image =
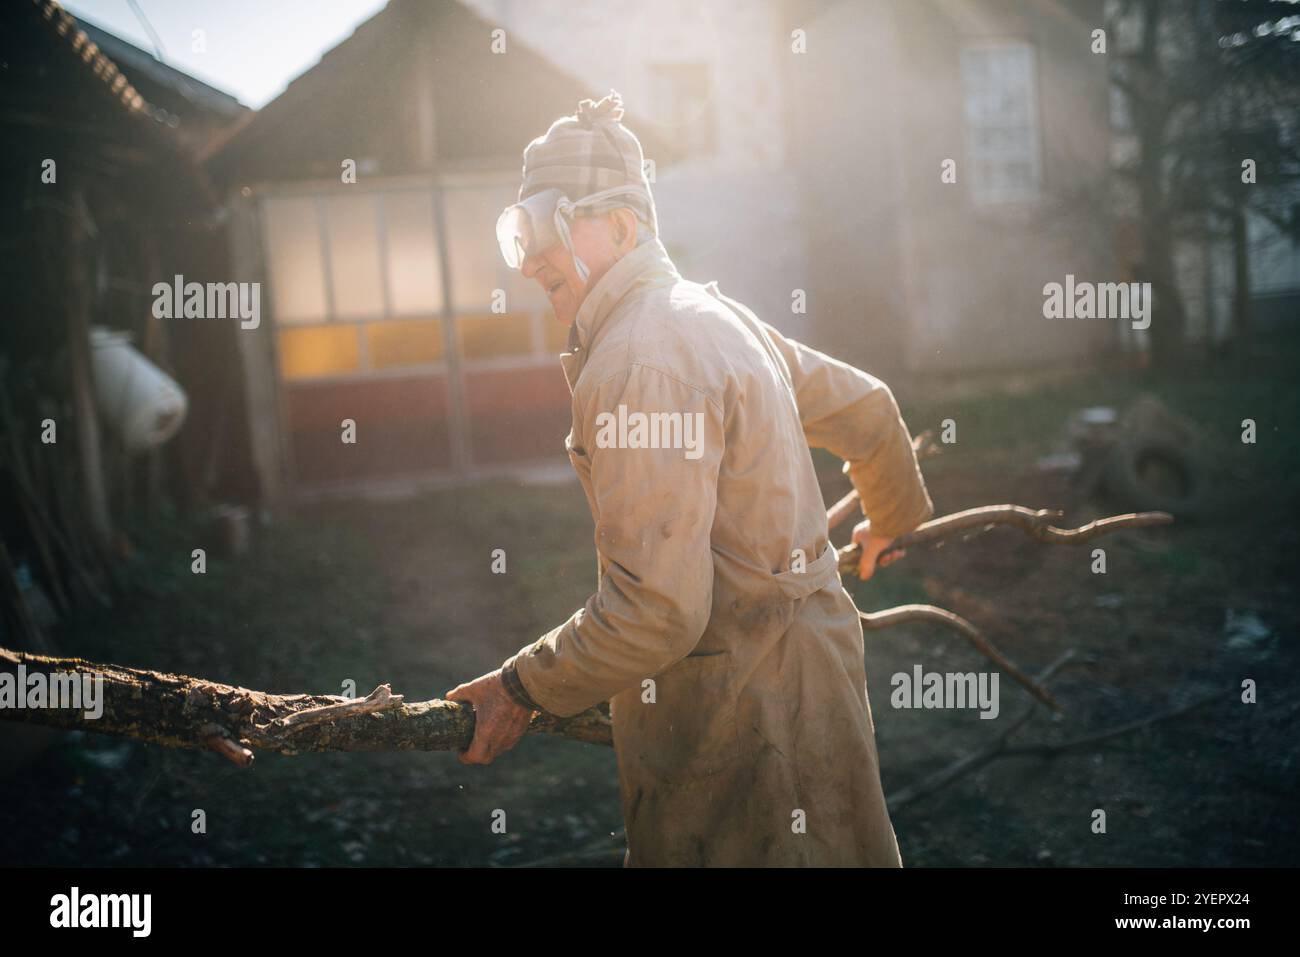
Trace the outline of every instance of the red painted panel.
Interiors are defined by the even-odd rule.
[[[554,365],[510,370],[466,372],[464,377],[471,434],[472,457],[475,464],[492,464],[552,457],[563,458],[563,441],[571,425],[570,393],[558,360]]]
[[[285,384],[288,423],[296,483],[306,486],[327,482],[385,477],[450,468],[447,385],[445,376],[420,376],[342,382]],[[356,423],[356,444],[342,443],[342,419],[353,419]]]

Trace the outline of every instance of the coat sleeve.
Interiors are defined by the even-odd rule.
[[[724,434],[722,410],[717,401],[664,371],[634,364],[596,386],[589,397],[579,401],[580,416],[575,416],[574,453],[590,457],[592,507],[596,520],[595,540],[605,568],[596,593],[568,621],[513,657],[511,664],[528,697],[546,712],[570,717],[656,674],[691,652],[702,636],[711,615],[713,574],[711,539]],[[666,413],[660,438],[678,436],[680,447],[650,448],[647,431],[637,432],[636,414]],[[620,406],[627,417],[626,435],[620,435]],[[671,415],[680,414],[681,430],[673,432]]]
[[[889,386],[869,374],[786,337],[768,323],[761,324],[789,369],[802,425],[810,447],[823,448],[846,461],[844,470],[859,494],[863,513],[871,520],[873,531],[892,538],[902,535],[932,517],[934,509],[911,444],[911,437]]]

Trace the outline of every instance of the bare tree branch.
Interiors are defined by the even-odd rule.
[[[967,755],[916,783],[886,797],[889,811],[894,811],[945,786],[996,757],[1003,749],[1007,740],[1035,714],[1039,706],[1037,702],[1030,702],[1018,716],[1007,724],[991,742],[983,748]],[[1048,665],[1036,679],[1038,683],[1044,684],[1065,666],[1082,661],[1073,649],[1068,649]]]
[[[936,623],[955,631],[967,639],[975,648],[1005,671],[1042,703],[1057,711],[1062,711],[1061,706],[1042,684],[1031,678],[1002,653],[970,622],[950,611],[930,605],[912,604],[893,607],[872,613],[859,613],[864,629],[873,631],[908,622],[923,621]]]
[[[1063,516],[1064,512],[1049,509],[1035,510],[1010,504],[978,507],[937,518],[923,524],[913,531],[896,539],[889,551],[884,554],[923,544],[931,544],[967,531],[981,532],[998,525],[1009,525],[1019,528],[1036,541],[1065,544],[1083,544],[1118,530],[1166,525],[1173,523],[1173,516],[1164,512],[1130,513],[1096,520],[1078,528],[1058,528],[1050,522]],[[842,573],[856,569],[861,557],[861,547],[854,543],[839,549],[839,567]]]
[[[1074,738],[1057,744],[1041,743],[1009,747],[1006,742],[1037,713],[1037,706],[1031,703],[992,741],[980,750],[967,755],[913,785],[906,787],[887,798],[888,807],[892,811],[943,788],[965,775],[994,760],[1014,756],[1051,756],[1070,750],[1102,743],[1186,714],[1212,702],[1224,699],[1224,692],[1217,691],[1198,698],[1189,703],[1095,733]],[[1040,678],[1045,681],[1055,667],[1069,662],[1072,651],[1056,661]]]

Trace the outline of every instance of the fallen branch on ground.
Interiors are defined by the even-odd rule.
[[[985,638],[979,630],[967,620],[950,611],[930,605],[913,604],[893,607],[872,613],[859,613],[864,630],[880,630],[903,622],[922,621],[937,623],[956,631],[968,640],[975,648],[1000,667],[1039,700],[1056,711],[1061,711],[1060,705],[1042,684],[1029,677]]]
[[[1044,742],[1012,746],[1008,744],[1010,738],[1040,712],[1038,703],[1032,701],[984,747],[962,757],[918,782],[888,796],[886,805],[893,811],[945,787],[967,774],[995,760],[1015,756],[1033,756],[1048,757],[1078,748],[1096,745],[1186,714],[1214,701],[1225,700],[1224,692],[1217,691],[1197,698],[1186,704],[1112,727],[1057,743]],[[1068,650],[1046,668],[1037,680],[1044,684],[1061,668],[1070,664],[1087,663],[1087,659],[1079,659],[1073,650]]]
[[[1004,747],[1007,739],[1029,720],[1040,705],[1031,701],[1018,716],[1006,725],[990,743],[978,751],[970,753],[913,785],[887,796],[887,806],[891,812],[911,802],[946,786],[958,778],[992,760]],[[1080,660],[1073,649],[1068,649],[1054,661],[1046,667],[1036,680],[1039,684],[1047,682],[1062,668]]]

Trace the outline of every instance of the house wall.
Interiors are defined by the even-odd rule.
[[[1107,84],[1105,57],[1090,52],[1091,30],[1101,23],[1101,3],[1088,0],[1042,6],[993,0],[917,0],[907,4],[838,4],[818,10],[809,25],[809,56],[800,78],[805,100],[816,108],[798,120],[797,137],[808,145],[800,161],[812,208],[810,246],[819,293],[832,303],[818,318],[820,342],[862,341],[861,352],[844,354],[878,368],[924,370],[988,368],[1064,360],[1089,354],[1109,342],[1116,332],[1106,320],[1048,321],[1042,315],[1044,284],[1064,281],[1066,274],[1096,281],[1114,280],[1103,204],[1107,167]],[[961,51],[970,45],[1027,42],[1033,51],[1032,98],[1039,184],[1029,198],[990,200],[977,194]],[[941,182],[942,163],[956,162],[956,183]],[[836,91],[830,101],[814,101],[816,90]]]
[[[628,125],[644,142],[649,135],[683,152],[667,164],[647,146],[647,159],[655,162],[654,192],[663,241],[685,277],[703,282],[716,279],[723,291],[738,298],[788,334],[806,334],[806,315],[792,312],[792,291],[807,284],[799,181],[787,161],[784,72],[788,66],[789,40],[780,3],[757,3],[750,0],[655,0],[572,0],[562,5],[496,0],[462,0],[468,6],[585,83],[595,100],[614,87],[624,97]],[[697,68],[708,81],[697,108],[676,112],[664,85],[673,67]],[[577,103],[555,102],[552,119],[575,111]],[[699,132],[692,119],[707,127],[705,148],[696,146]],[[545,133],[545,123],[533,135]]]
[[[857,4],[793,4],[788,26],[804,31],[808,52],[790,55],[790,156],[799,180],[808,264],[806,286],[809,322],[806,339],[809,344],[871,372],[884,373],[902,368],[909,332],[903,292],[900,230],[904,221],[900,192],[898,124],[900,40],[893,17]]]

